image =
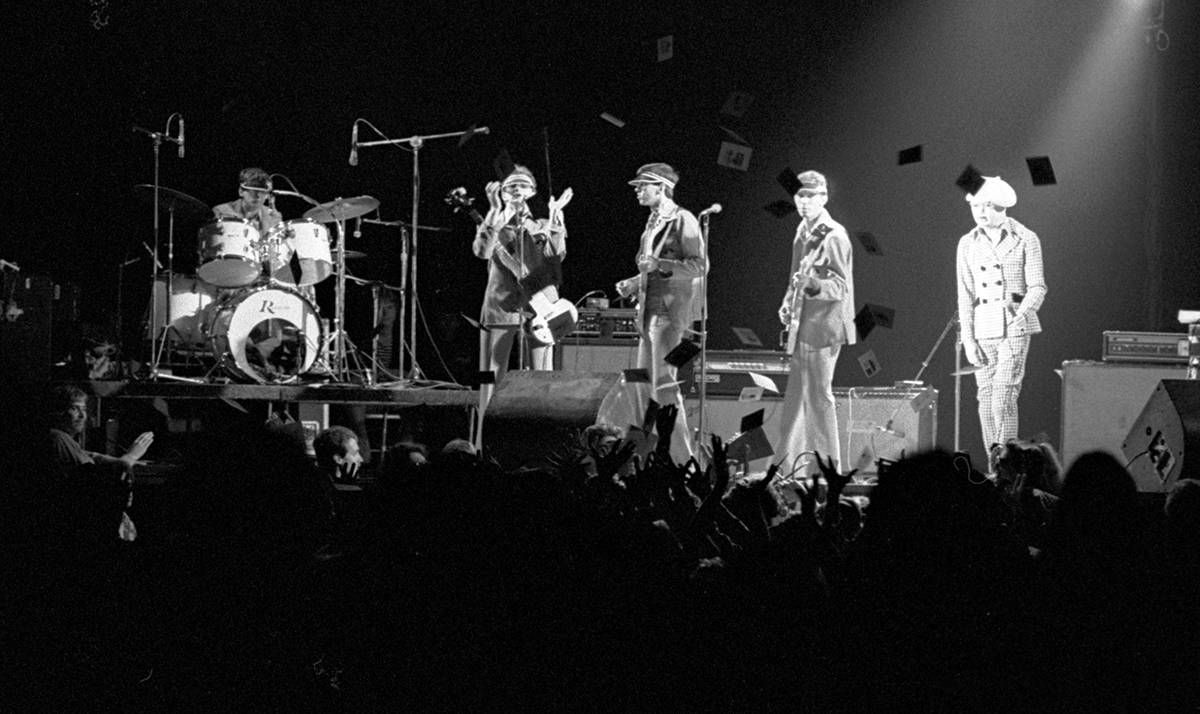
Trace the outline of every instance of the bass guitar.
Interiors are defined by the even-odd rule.
[[[571,301],[560,297],[556,285],[540,285],[536,277],[531,275],[527,266],[502,243],[497,243],[493,254],[505,269],[512,274],[522,289],[522,311],[528,316],[523,325],[530,338],[536,343],[543,346],[554,345],[575,329],[578,321],[578,313]],[[484,218],[474,206],[473,200],[461,186],[450,191],[444,200],[456,212],[465,211],[478,226],[484,224]],[[574,194],[569,187],[552,206],[551,225],[555,218],[554,214],[569,202]]]

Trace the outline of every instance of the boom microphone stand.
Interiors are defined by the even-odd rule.
[[[158,292],[155,285],[157,279],[160,232],[160,147],[164,139],[180,146],[179,157],[183,157],[182,138],[182,116],[177,111],[168,117],[164,132],[156,132],[134,125],[133,132],[145,134],[152,139],[154,160],[153,209],[154,260],[150,263],[152,297],[151,312],[150,379],[160,376],[158,370],[161,354],[168,340],[167,329],[171,323],[170,304],[170,292],[173,279],[173,246],[174,202],[171,209],[171,234],[169,238],[167,270],[165,296],[166,302],[161,344],[153,324],[153,316],[158,315]],[[171,121],[176,118],[180,118],[180,136],[174,138],[170,134]]]
[[[416,358],[416,329],[418,305],[417,282],[418,270],[420,175],[419,151],[427,141],[449,138],[459,138],[463,141],[475,134],[490,134],[489,127],[473,127],[465,131],[413,136],[397,139],[386,139],[364,142],[352,141],[352,149],[389,145],[393,146],[408,145],[413,155],[412,167],[411,244],[411,261],[409,246],[402,241],[401,252],[401,269],[399,318],[401,329],[400,349],[400,366],[403,373],[404,353],[408,351],[411,367],[407,375],[414,380],[421,377]],[[404,332],[406,313],[409,321],[409,334],[406,339]],[[413,303],[409,310],[409,297]]]

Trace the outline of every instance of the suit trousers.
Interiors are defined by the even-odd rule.
[[[789,377],[783,404],[780,441],[775,450],[775,459],[785,459],[784,474],[795,465],[809,463],[807,470],[800,473],[815,473],[819,471],[814,460],[806,458],[806,452],[819,452],[824,458],[832,457],[840,462],[842,458],[837,427],[836,405],[832,385],[834,372],[841,345],[817,348],[798,343],[790,361]]]
[[[1030,334],[1000,338],[978,340],[986,358],[986,363],[975,373],[980,421],[986,454],[993,444],[1003,444],[1018,437],[1018,399],[1024,375],[1027,355],[1030,343]]]
[[[654,388],[653,397],[660,405],[674,404],[679,409],[672,435],[670,453],[675,463],[683,463],[694,455],[692,441],[686,419],[686,411],[682,392],[677,383],[677,368],[667,363],[664,357],[679,344],[684,334],[685,326],[665,315],[650,314],[644,317],[644,331],[639,341],[637,366],[648,371]]]

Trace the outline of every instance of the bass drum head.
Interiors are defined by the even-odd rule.
[[[260,287],[244,289],[223,298],[214,311],[208,331],[214,354],[218,356],[224,369],[234,378],[264,383],[282,384],[294,381],[311,368],[317,359],[324,340],[323,329],[316,310],[311,302],[294,290],[284,287]]]

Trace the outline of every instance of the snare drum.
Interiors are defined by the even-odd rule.
[[[216,298],[216,291],[214,287],[192,276],[175,273],[171,278],[170,290],[168,295],[166,275],[160,275],[155,281],[149,311],[150,318],[147,325],[147,337],[156,338],[165,337],[174,349],[201,352],[208,351],[208,343],[203,332],[207,311]],[[167,324],[168,307],[171,320]],[[163,335],[164,326],[170,328]]]
[[[332,272],[332,264],[329,231],[325,226],[310,219],[290,220],[271,229],[266,243],[268,247],[271,273],[276,280],[291,285],[310,286],[318,283],[329,277]]]
[[[241,287],[253,283],[261,274],[260,233],[256,228],[242,219],[225,217],[217,219],[203,226],[198,234],[198,274],[201,279],[219,287]]]
[[[264,383],[286,383],[294,381],[312,367],[318,356],[324,340],[323,329],[316,310],[310,301],[291,288],[262,286],[244,289],[224,296],[211,310],[206,329],[213,351],[226,371],[235,378]]]

